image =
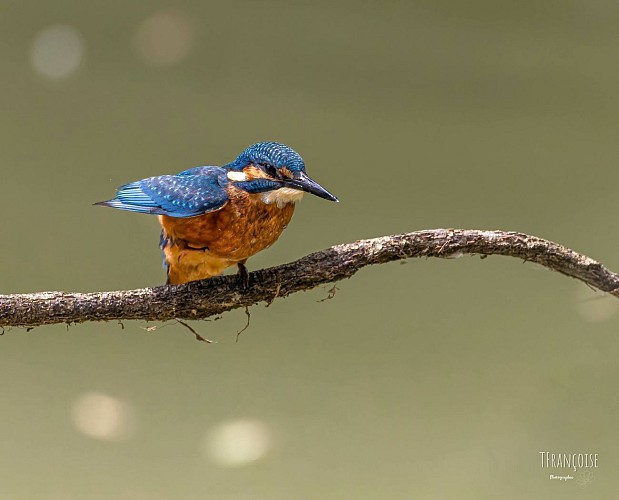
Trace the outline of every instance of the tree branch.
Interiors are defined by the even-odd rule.
[[[436,229],[382,237],[335,246],[306,256],[294,262],[250,273],[250,287],[244,291],[237,276],[221,276],[177,286],[163,286],[125,291],[85,293],[46,292],[26,294],[0,295],[0,326],[34,326],[58,323],[76,323],[88,321],[133,320],[164,321],[174,319],[205,319],[233,309],[250,306],[260,302],[270,303],[276,298],[350,277],[365,266],[416,257],[450,258],[464,254],[493,255],[509,256],[530,261],[579,280],[599,290],[619,297],[619,276],[592,259],[555,243],[534,236],[513,232],[449,229]]]

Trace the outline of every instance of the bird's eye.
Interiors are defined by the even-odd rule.
[[[263,164],[263,166],[267,174],[273,178],[280,178],[279,172],[278,172],[277,168],[272,165],[268,164]]]

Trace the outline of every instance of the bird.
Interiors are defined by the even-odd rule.
[[[160,247],[163,253],[163,264],[167,277],[166,283],[175,285],[209,278],[220,274],[229,267],[237,265],[238,273],[245,288],[249,285],[249,275],[245,264],[248,258],[275,243],[292,218],[296,202],[300,201],[306,192],[333,202],[340,200],[307,175],[303,159],[294,149],[277,142],[259,142],[248,147],[233,161],[222,166],[201,166],[188,169],[174,175],[163,175],[147,178],[120,186],[117,190],[115,198],[95,203],[96,205],[157,216],[161,226]]]

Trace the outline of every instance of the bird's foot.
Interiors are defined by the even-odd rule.
[[[244,263],[239,262],[237,265],[238,267],[238,275],[243,289],[246,290],[249,288],[249,273]]]

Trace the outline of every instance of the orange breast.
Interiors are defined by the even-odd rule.
[[[243,192],[235,193],[223,208],[214,212],[190,218],[176,218],[163,215],[159,219],[164,231],[164,236],[170,239],[171,243],[164,251],[169,268],[169,282],[174,283],[181,283],[210,277],[221,273],[224,269],[247,259],[275,242],[289,222],[294,212],[294,204],[290,203],[280,207],[275,204],[264,204],[258,195],[252,195]]]

